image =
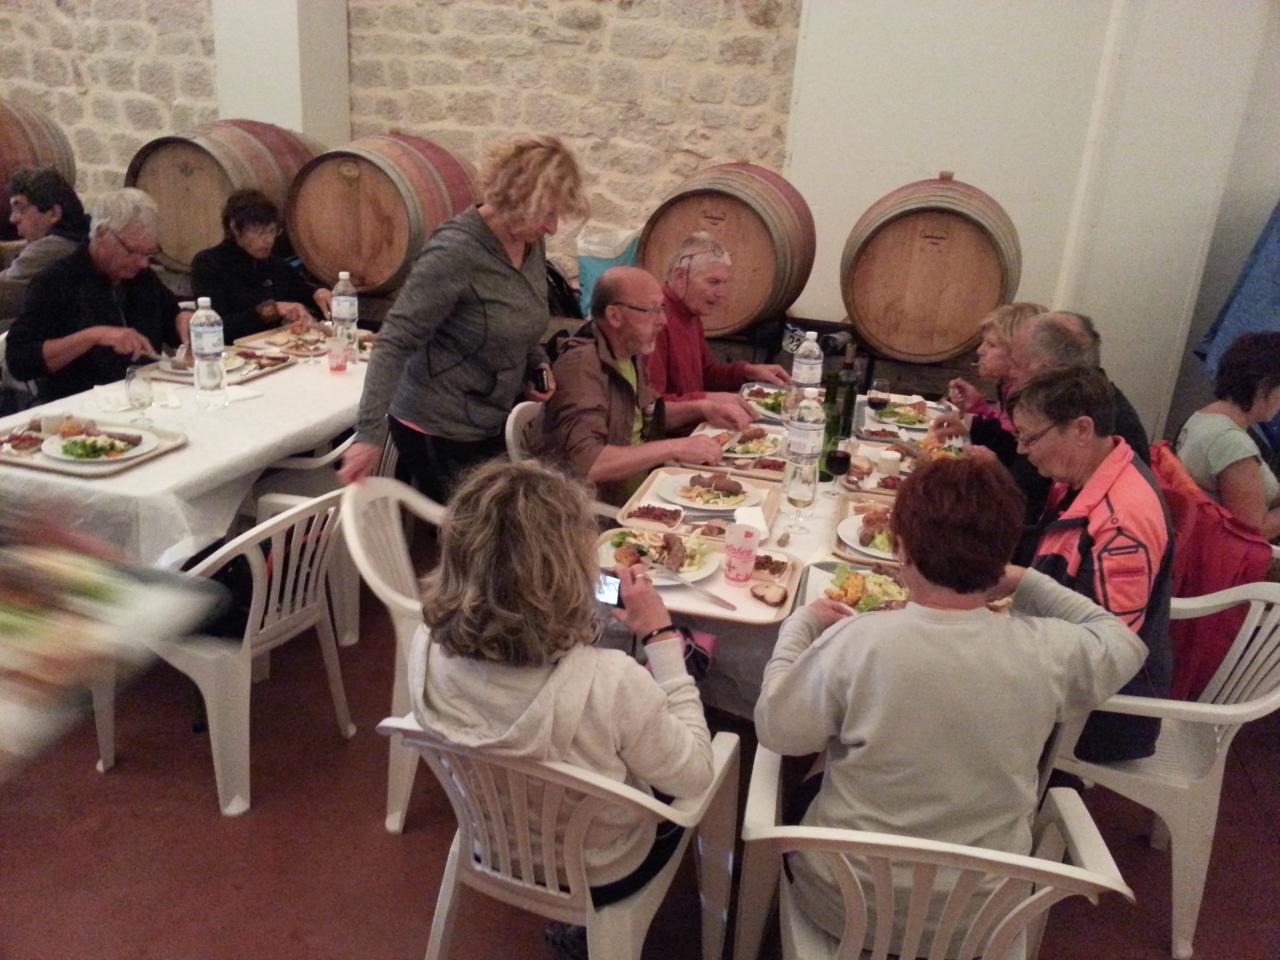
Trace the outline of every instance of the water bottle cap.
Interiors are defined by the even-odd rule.
[[[803,394],[805,399],[816,399],[818,395],[818,388],[814,387],[805,387]]]
[[[348,271],[340,271],[338,275],[340,280],[350,280],[350,275]]]
[[[806,331],[806,340],[812,340],[816,341],[818,337],[817,331],[811,331]]]
[[[197,300],[197,306],[201,309],[211,309],[211,298],[207,297],[199,297]]]

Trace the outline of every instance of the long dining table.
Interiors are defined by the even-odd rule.
[[[199,409],[192,386],[180,384],[157,385],[157,394],[172,397],[173,406],[154,404],[145,416],[155,430],[186,434],[187,442],[183,446],[110,476],[68,475],[0,462],[0,496],[8,506],[19,510],[53,512],[71,528],[113,544],[140,563],[171,569],[226,534],[240,505],[264,470],[282,458],[315,449],[355,423],[367,365],[358,362],[335,374],[322,362],[300,362],[229,388],[233,399],[226,408]],[[120,385],[79,393],[0,420],[0,437],[38,417],[63,413],[127,427],[136,415],[131,411],[103,412],[103,398]]]

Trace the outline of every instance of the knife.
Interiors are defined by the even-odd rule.
[[[701,595],[718,605],[729,610],[736,611],[736,605],[705,588],[672,571],[668,568],[654,565],[651,561],[645,564],[652,574],[668,578],[675,581]]]

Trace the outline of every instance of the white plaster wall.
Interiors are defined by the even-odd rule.
[[[943,0],[851,1],[804,4],[785,172],[815,208],[819,250],[810,284],[794,308],[798,314],[830,319],[843,317],[838,264],[848,231],[863,210],[890,189],[946,169],[992,194],[1012,216],[1021,236],[1024,266],[1019,296],[1093,314],[1103,331],[1105,361],[1152,431],[1158,432],[1169,403],[1209,241],[1271,8],[1267,0],[978,0],[962,4]]]

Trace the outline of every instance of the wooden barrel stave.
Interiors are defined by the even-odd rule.
[[[9,202],[3,188],[18,169],[34,166],[54,166],[73,187],[76,180],[76,164],[70,142],[53,120],[41,113],[8,101],[0,100],[0,239],[11,239],[18,236],[9,221]]]
[[[841,260],[842,293],[850,321],[872,348],[882,355],[911,362],[930,363],[948,359],[973,348],[979,337],[977,325],[991,309],[1014,298],[1020,277],[1021,253],[1015,226],[997,202],[981,190],[943,175],[939,180],[918,181],[891,192],[871,206],[851,229]]]
[[[738,163],[709,167],[679,185],[649,217],[639,240],[638,262],[657,277],[664,278],[670,255],[689,234],[701,231],[711,233],[726,247],[734,261],[734,276],[727,296],[716,312],[704,319],[704,329],[711,335],[735,332],[763,318],[783,313],[801,292],[811,270],[816,243],[812,215],[802,197],[783,177],[752,164]]]

